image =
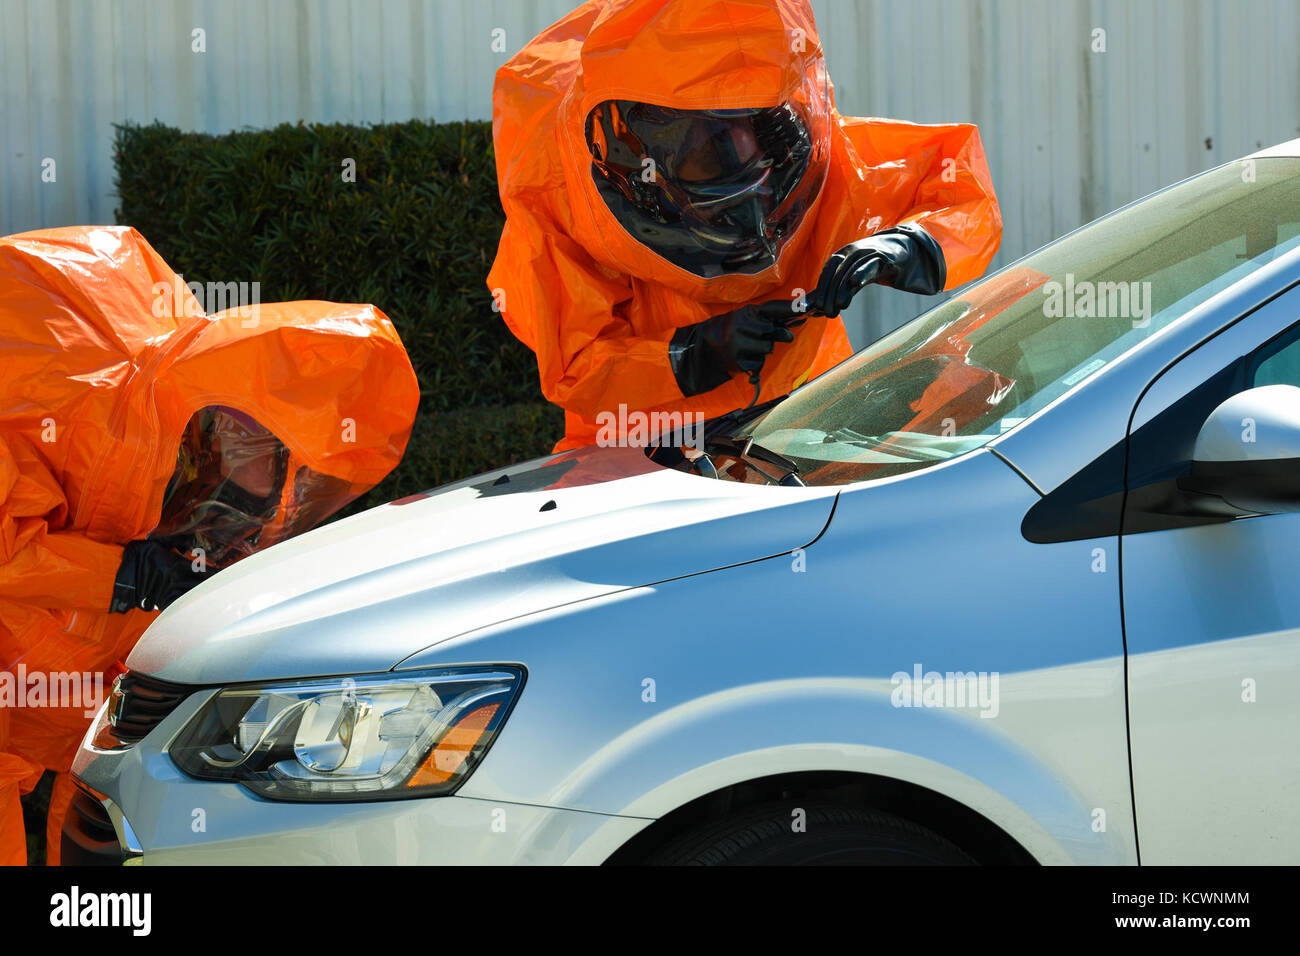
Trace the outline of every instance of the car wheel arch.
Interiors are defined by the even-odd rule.
[[[655,851],[694,827],[728,818],[751,807],[778,802],[788,804],[793,816],[804,803],[832,803],[842,806],[875,810],[893,815],[931,831],[955,844],[978,862],[989,865],[1035,865],[1040,862],[1018,840],[987,817],[947,795],[906,780],[873,773],[840,770],[820,770],[779,773],[736,782],[690,800],[650,823],[606,858],[605,865],[638,865]]]

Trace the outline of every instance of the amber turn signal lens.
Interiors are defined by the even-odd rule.
[[[496,702],[475,709],[469,712],[449,729],[405,785],[409,788],[444,783],[455,774],[484,735],[500,705]]]

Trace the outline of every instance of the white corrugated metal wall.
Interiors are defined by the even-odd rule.
[[[1300,4],[1288,0],[813,0],[841,111],[931,122],[963,120],[979,123],[1003,208],[1005,231],[999,265],[1145,192],[1263,145],[1300,136]],[[0,0],[0,235],[32,228],[113,220],[112,123],[159,121],[192,130],[215,132],[294,121],[381,122],[428,116],[440,120],[489,117],[493,72],[530,37],[574,5],[562,0]],[[883,290],[870,290],[849,325],[856,343],[933,303]],[[55,159],[56,182],[42,182],[42,160]],[[192,52],[193,29],[205,30],[206,53]],[[1105,30],[1105,52],[1092,52],[1097,29]]]

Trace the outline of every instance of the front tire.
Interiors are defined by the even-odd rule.
[[[908,821],[879,811],[833,804],[802,804],[797,799],[749,808],[732,817],[702,825],[679,835],[649,855],[646,863],[652,865],[971,865],[977,862],[944,837]],[[797,829],[798,811],[803,810],[803,829]]]

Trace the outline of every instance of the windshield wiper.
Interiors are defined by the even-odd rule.
[[[704,435],[706,442],[715,438],[735,438],[738,430],[789,397],[787,394],[747,408],[734,410],[709,421],[704,424]]]
[[[785,486],[806,486],[806,482],[801,477],[798,466],[791,460],[755,442],[752,437],[739,439],[728,436],[718,436],[711,438],[706,438],[704,451],[709,452],[716,450],[733,455],[751,464],[760,463],[772,465],[780,469],[783,473],[774,483]],[[769,479],[774,480],[763,468],[757,468],[759,472]]]

